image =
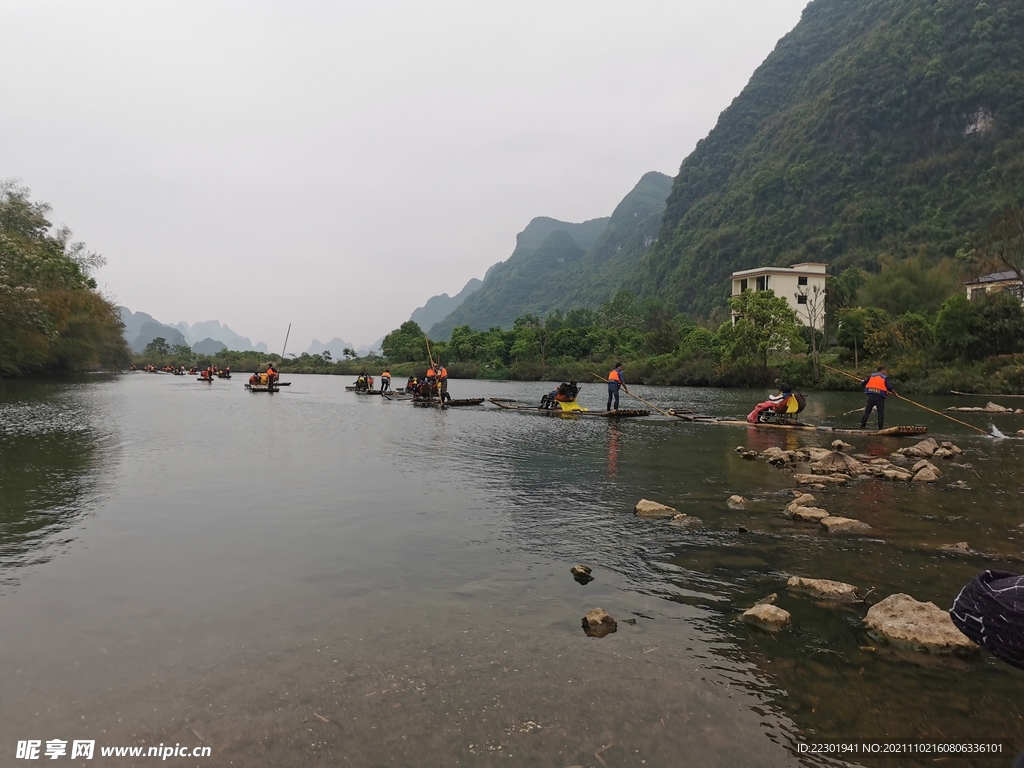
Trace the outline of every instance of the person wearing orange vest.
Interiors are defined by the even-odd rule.
[[[447,369],[439,361],[436,373],[436,375],[440,385],[440,394],[442,402],[446,402],[451,399],[447,392],[448,380],[448,376]]]
[[[884,426],[884,414],[886,397],[890,393],[898,396],[889,383],[887,377],[887,367],[879,366],[876,372],[864,379],[861,384],[867,397],[866,405],[862,417],[860,429],[864,430],[872,410],[877,410],[878,429],[882,430]]]
[[[614,410],[619,410],[619,389],[624,389],[628,392],[624,382],[623,368],[622,363],[616,363],[615,367],[608,375],[608,396],[607,411],[612,411],[612,404],[614,399]]]
[[[278,374],[273,365],[268,363],[266,372],[268,384],[272,386],[275,384],[278,378]]]
[[[391,375],[389,369],[385,369],[381,375],[381,393],[383,397],[384,393],[390,391],[390,387]]]

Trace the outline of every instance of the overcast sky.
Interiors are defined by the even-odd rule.
[[[535,215],[578,221],[607,215],[646,171],[673,174],[783,35],[795,25],[807,0],[604,0],[353,2],[322,0],[293,2],[0,0],[0,178],[18,178],[107,263],[96,277],[112,299],[168,323],[216,319],[278,351],[292,322],[291,351],[337,336],[355,344],[369,344],[397,326],[432,295],[455,292],[512,253],[517,235]]]

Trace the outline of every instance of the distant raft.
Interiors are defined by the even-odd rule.
[[[978,575],[962,588],[949,612],[954,625],[965,635],[1007,663],[1024,670],[1024,576],[1002,571],[986,570]]]
[[[266,392],[273,393],[279,391],[279,387],[275,384],[246,383],[244,388],[252,392]]]

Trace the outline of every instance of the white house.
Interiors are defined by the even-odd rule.
[[[731,276],[732,296],[737,296],[747,290],[758,291],[771,289],[777,296],[785,298],[803,325],[811,325],[812,318],[815,329],[823,329],[825,320],[825,308],[824,304],[827,264],[807,261],[788,267],[763,267],[734,272]],[[733,311],[733,323],[737,318],[737,314]],[[813,308],[814,314],[813,319],[811,313]]]
[[[1024,285],[1016,273],[1012,271],[1005,271],[986,275],[964,283],[968,300],[972,300],[990,293],[1008,291],[1024,302]]]

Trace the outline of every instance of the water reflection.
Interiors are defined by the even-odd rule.
[[[87,499],[95,491],[100,465],[100,433],[95,424],[98,415],[88,402],[84,387],[34,383],[7,382],[0,408],[0,523],[0,580],[11,584],[17,569],[49,560],[70,541],[65,532],[79,522],[88,509]]]

